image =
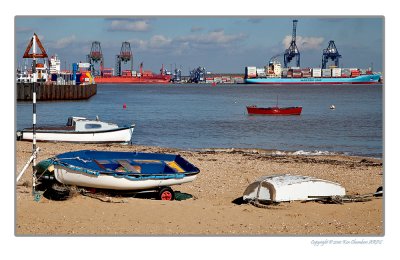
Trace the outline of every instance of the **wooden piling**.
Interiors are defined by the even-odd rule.
[[[51,100],[71,100],[88,99],[97,93],[97,84],[81,85],[61,85],[38,83],[36,89],[36,98],[38,101]],[[28,101],[32,100],[33,83],[17,83],[16,86],[17,88],[16,93],[18,101]]]

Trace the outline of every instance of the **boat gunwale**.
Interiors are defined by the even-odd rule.
[[[257,109],[268,110],[272,110],[277,109],[281,110],[298,109],[303,107],[301,106],[285,107],[259,107],[255,105],[253,106],[246,106],[246,108]]]
[[[135,128],[135,124],[133,124],[129,126],[124,126],[112,129],[103,130],[91,131],[77,131],[73,130],[67,131],[63,129],[58,130],[56,129],[40,129],[40,127],[35,130],[36,133],[45,133],[64,134],[88,134],[105,133],[119,131]],[[32,128],[26,128],[21,131],[23,133],[33,133]]]
[[[150,153],[134,152],[127,152],[121,151],[121,152],[86,150],[74,151],[78,153],[82,153],[92,152],[99,153],[115,153],[124,154],[124,156],[116,159],[123,160],[133,160],[128,154],[143,155],[161,155],[175,157],[172,161],[176,162],[179,157],[183,160],[184,164],[189,166],[193,169],[191,171],[177,172],[167,173],[163,172],[159,173],[139,173],[131,171],[121,172],[117,172],[113,170],[102,169],[99,165],[98,160],[92,156],[84,157],[82,158],[78,156],[72,157],[71,158],[67,157],[61,158],[57,156],[73,153],[75,152],[69,152],[57,155],[51,159],[54,165],[58,165],[62,167],[66,167],[71,169],[80,171],[83,173],[87,173],[98,176],[101,174],[108,175],[117,175],[113,177],[138,176],[144,176],[148,177],[153,176],[178,175],[184,175],[184,177],[192,176],[196,175],[200,173],[200,169],[190,162],[184,158],[179,154]],[[101,169],[95,169],[92,167],[86,167],[76,166],[72,163],[66,162],[66,160],[70,160],[93,161]],[[167,165],[166,161],[169,159],[157,159],[163,164]],[[114,160],[117,158],[109,159],[110,161]]]

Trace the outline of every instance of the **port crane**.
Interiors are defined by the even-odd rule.
[[[120,54],[116,55],[115,71],[117,76],[121,76],[122,72],[122,63],[123,61],[125,65],[129,60],[130,62],[130,71],[134,70],[133,69],[133,52],[132,54],[130,43],[125,41],[126,42],[123,42],[121,47]]]
[[[326,66],[329,59],[330,59],[333,61],[334,61],[336,67],[339,67],[339,58],[343,57],[339,54],[339,53],[333,40],[330,40],[328,46],[326,49],[323,49],[322,60],[322,69],[326,69]]]
[[[103,70],[104,66],[104,60],[101,48],[100,42],[98,41],[93,41],[92,44],[90,53],[87,56],[87,62],[91,64],[93,66],[90,66],[92,75],[102,75]],[[99,63],[100,61],[100,72],[95,70],[94,65],[94,63]]]
[[[284,67],[286,68],[288,67],[288,63],[290,63],[293,58],[296,58],[296,66],[299,67],[300,67],[300,53],[297,47],[296,42],[296,29],[298,20],[293,20],[293,24],[292,39],[289,48],[285,50],[284,55]]]
[[[270,58],[269,63],[273,62],[275,60],[279,57],[284,55],[284,51],[283,53],[280,53],[275,55]]]
[[[189,82],[193,83],[197,83],[205,81],[206,73],[206,69],[204,67],[200,67],[200,65],[198,68],[194,69],[193,70],[189,72]]]

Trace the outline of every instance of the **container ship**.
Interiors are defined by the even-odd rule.
[[[94,81],[98,84],[167,84],[171,82],[171,75],[167,75],[163,69],[162,69],[160,74],[154,74],[150,71],[143,71],[140,65],[140,72],[133,71],[129,70],[123,70],[121,76],[114,76],[114,72],[112,68],[103,68],[101,76],[96,76]]]
[[[298,20],[293,20],[292,40],[289,47],[282,53],[276,55],[271,58],[268,65],[262,68],[250,67],[245,67],[245,74],[244,83],[251,84],[372,84],[381,83],[381,74],[374,74],[371,69],[367,70],[363,70],[355,68],[339,68],[339,60],[342,56],[339,53],[333,40],[329,41],[328,47],[323,49],[322,62],[321,68],[300,68],[300,53],[296,43],[296,32]],[[284,69],[276,58],[283,55]],[[296,62],[296,67],[288,68],[288,65],[292,60]],[[334,65],[328,68],[326,67],[329,60],[334,61]]]
[[[363,70],[355,68],[335,68],[335,67],[326,69],[316,68],[301,68],[297,67],[287,68],[282,68],[280,63],[276,61],[268,63],[270,64],[264,68],[248,67],[245,68],[245,74],[244,83],[249,84],[376,84],[381,82],[381,76],[378,74],[373,74],[371,70]]]

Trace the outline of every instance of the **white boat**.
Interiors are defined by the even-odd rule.
[[[135,125],[133,124],[129,126],[120,127],[116,124],[103,122],[96,118],[96,120],[91,120],[81,117],[69,117],[66,126],[60,126],[36,127],[36,141],[61,142],[95,143],[130,143]],[[32,128],[27,128],[17,132],[17,140],[32,140],[33,136]]]
[[[177,178],[163,179],[145,179],[133,181],[127,178],[118,178],[113,175],[103,174],[99,174],[98,176],[82,173],[82,171],[72,169],[65,166],[59,165],[54,165],[54,175],[56,180],[61,183],[68,185],[74,185],[84,187],[88,187],[102,189],[133,191],[136,190],[150,190],[155,189],[159,187],[164,187],[182,184],[194,181],[198,175],[190,175]]]
[[[302,176],[286,174],[281,175],[265,176],[261,177],[247,187],[243,195],[243,200],[248,202],[257,201],[267,204],[299,200],[303,201],[317,199],[318,197],[331,196],[341,196],[345,195],[345,188],[340,185],[340,184],[329,181],[306,176]]]

